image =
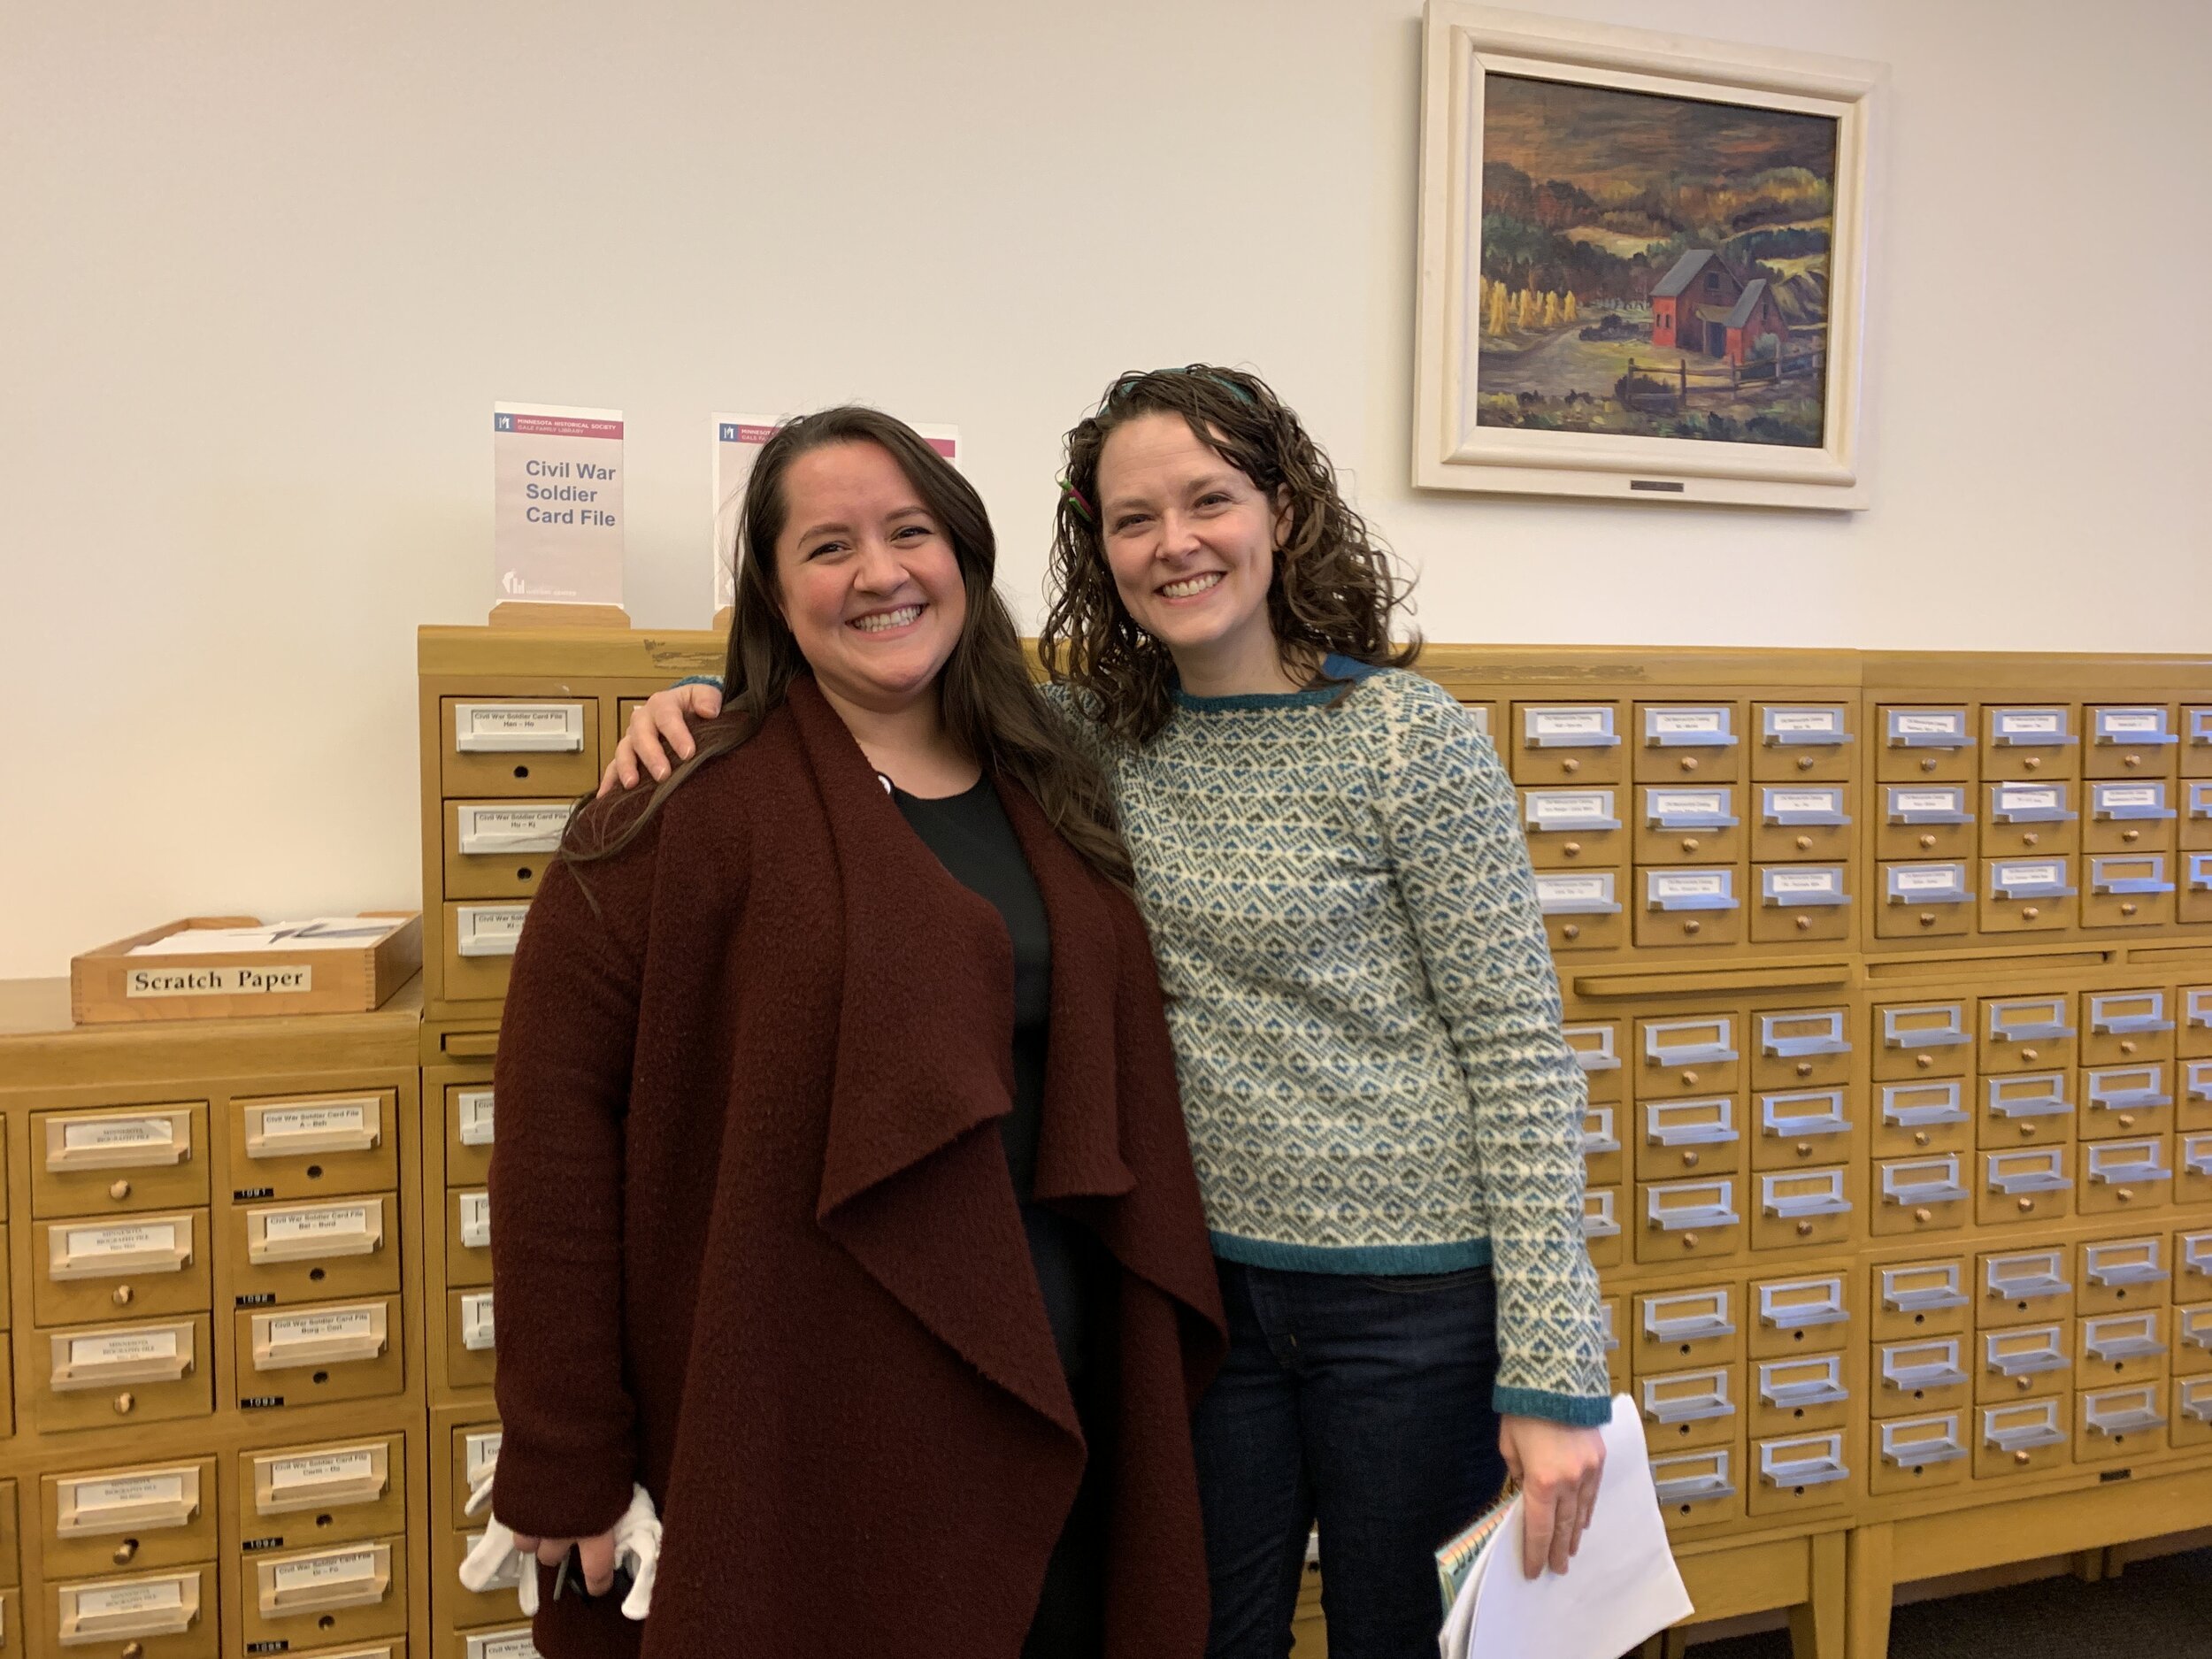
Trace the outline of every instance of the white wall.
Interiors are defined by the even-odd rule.
[[[1412,497],[1408,475],[1418,30],[1416,0],[664,0],[645,3],[26,0],[0,14],[0,695],[18,733],[0,813],[0,976],[61,972],[72,951],[176,914],[397,904],[417,897],[413,626],[481,620],[490,601],[487,405],[496,398],[618,406],[629,414],[630,610],[645,625],[704,625],[708,412],[796,410],[853,396],[962,428],[1005,546],[1003,584],[1034,617],[1059,434],[1119,369],[1206,357],[1256,365],[1302,411],[1422,581],[1420,624],[1436,640],[2203,650],[2212,572],[2189,454],[2207,435],[2212,318],[2197,296],[2212,260],[2210,7],[2177,0],[1548,0],[1554,12],[1889,62],[1889,158],[1876,184],[1867,413],[1876,508],[1855,518]]]

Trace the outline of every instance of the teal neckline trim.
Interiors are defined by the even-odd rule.
[[[1217,696],[1204,696],[1183,692],[1179,681],[1171,692],[1177,708],[1197,713],[1214,713],[1324,705],[1334,703],[1346,688],[1341,685],[1327,685],[1288,692],[1241,694]],[[1333,652],[1325,657],[1321,673],[1333,680],[1357,682],[1380,672],[1376,666]]]

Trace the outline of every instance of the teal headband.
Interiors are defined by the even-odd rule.
[[[1243,403],[1256,407],[1257,400],[1249,389],[1224,375],[1201,365],[1187,365],[1180,368],[1168,368],[1153,371],[1133,371],[1121,377],[1110,390],[1105,401],[1109,405],[1122,396],[1125,389],[1154,374],[1186,374],[1202,377],[1227,390]]]

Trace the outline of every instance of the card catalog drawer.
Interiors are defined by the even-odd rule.
[[[208,1415],[211,1409],[211,1374],[207,1361],[211,1317],[204,1314],[176,1319],[37,1332],[35,1348],[42,1370],[31,1381],[29,1404],[33,1425],[42,1432],[110,1427]]]
[[[446,1141],[445,1178],[449,1186],[481,1186],[488,1180],[495,1125],[494,1091],[489,1081],[446,1085],[443,1089]],[[1591,1098],[1602,1098],[1594,1086]]]
[[[2072,704],[2026,706],[1987,705],[1983,708],[1981,773],[1988,780],[2039,780],[2074,776],[2079,767],[2079,741]]]
[[[241,1409],[272,1410],[397,1394],[403,1386],[399,1300],[394,1296],[329,1305],[273,1310],[241,1310],[234,1316]]]
[[[1732,1364],[1706,1370],[1653,1374],[1636,1379],[1636,1395],[1643,1417],[1647,1442],[1654,1450],[1680,1450],[1735,1442],[1741,1432],[1744,1419],[1737,1400],[1739,1370]]]
[[[1751,1148],[1754,1170],[1796,1169],[1824,1162],[1840,1162],[1849,1157],[1851,1125],[1845,1088],[1784,1090],[1755,1094],[1752,1105],[1755,1132]]]
[[[1847,786],[1839,784],[1770,784],[1755,786],[1747,795],[1746,814],[1752,821],[1751,856],[1762,862],[1844,861],[1853,852],[1852,819],[1848,812]]]
[[[1980,1067],[1984,1071],[2032,1071],[2061,1069],[2075,1063],[2078,1034],[2070,992],[2029,996],[1983,999],[1981,1002]]]
[[[2085,1141],[2081,1147],[2082,1183],[2078,1209],[2083,1215],[2136,1212],[2164,1209],[2170,1201],[2173,1171],[2170,1162],[2170,1143],[2164,1136],[2156,1138]]]
[[[1632,848],[1635,863],[1663,865],[1732,864],[1741,859],[1744,845],[1738,792],[1732,785],[1701,784],[1640,786],[1634,791],[1636,819]]]
[[[1877,778],[1885,782],[1933,780],[1972,781],[1975,774],[1975,740],[1964,706],[1922,707],[1892,706],[1878,710],[1882,743],[1877,764]]]
[[[1739,1180],[1735,1177],[1639,1185],[1637,1191],[1642,1218],[1636,1242],[1636,1259],[1642,1263],[1663,1263],[1727,1256],[1741,1248],[1743,1230]]]
[[[1693,1018],[1638,1020],[1635,1027],[1639,1060],[1633,1090],[1639,1099],[1661,1096],[1732,1094],[1740,1087],[1739,1017],[1728,1013]]]
[[[1870,1219],[1870,1232],[1879,1236],[1939,1233],[1962,1228],[1967,1222],[1970,1195],[1962,1181],[1962,1155],[1950,1154],[1938,1156],[1878,1161],[1874,1166],[1874,1200]]]
[[[1618,948],[1627,942],[1624,905],[1617,895],[1621,874],[1616,870],[1537,872],[1533,880],[1549,946],[1554,949],[1597,949]]]
[[[2084,927],[2166,926],[2175,920],[2174,860],[2163,853],[2086,856],[2085,893],[2081,902]]]
[[[203,1102],[180,1104],[32,1113],[31,1126],[33,1216],[45,1217],[188,1208],[210,1202],[205,1157],[207,1109]]]
[[[1879,1005],[1874,1009],[1874,1076],[1880,1080],[1962,1075],[1972,1067],[1973,1041],[1963,1002]]]
[[[1584,1113],[1581,1149],[1584,1161],[1586,1187],[1617,1186],[1626,1179],[1623,1147],[1619,1133],[1618,1109],[1611,1105],[1592,1105]]]
[[[1624,1187],[1586,1187],[1584,1194],[1583,1228],[1586,1248],[1594,1267],[1603,1270],[1617,1267],[1623,1263],[1624,1230],[1623,1225]]]
[[[32,1228],[34,1267],[33,1306],[35,1323],[52,1325],[202,1312],[211,1308],[206,1210],[38,1223]]]
[[[2073,1138],[2076,1115],[2069,1071],[1997,1074],[1981,1079],[1982,1109],[1978,1140],[1984,1148],[1993,1150],[2040,1145],[2063,1145]]]
[[[1732,1363],[1741,1357],[1743,1340],[1737,1316],[1740,1289],[1731,1282],[1682,1290],[1638,1293],[1632,1299],[1632,1371],[1640,1376],[1655,1371],[1701,1368]]]
[[[1852,935],[1852,912],[1845,864],[1793,864],[1755,866],[1750,875],[1756,902],[1749,919],[1749,935],[1754,943],[1845,941]]]
[[[405,1532],[408,1525],[405,1444],[402,1434],[366,1435],[239,1454],[236,1462],[237,1492],[243,1533],[253,1549],[296,1548],[346,1542]]]
[[[1984,1226],[2030,1222],[2046,1225],[2069,1217],[2073,1212],[2074,1182],[2070,1172],[2071,1148],[2062,1144],[1978,1152],[1980,1182],[1977,1201],[1977,1220]]]
[[[1876,1346],[1870,1409],[1874,1417],[1923,1414],[1967,1406],[1971,1383],[1964,1366],[1964,1337],[1948,1336]]]
[[[2162,987],[2114,992],[2086,992],[2083,993],[2085,1034],[2082,1043],[2082,1063],[2094,1066],[2118,1065],[2172,1059],[2175,1052],[2176,1006],[2171,994]]]
[[[214,1458],[168,1458],[45,1476],[40,1482],[43,1534],[40,1548],[43,1578],[74,1578],[127,1570],[140,1571],[212,1559],[219,1550]]]
[[[2166,781],[2108,780],[2085,785],[2087,814],[2083,829],[2083,848],[2089,854],[2173,853],[2177,843],[2176,826],[2179,815],[2170,787]]]
[[[2124,1239],[2084,1242],[2079,1248],[2079,1288],[2078,1310],[2084,1314],[2116,1312],[2167,1301],[2172,1280],[2166,1256],[2167,1236],[2162,1233]]]
[[[1962,1483],[1969,1467],[1963,1411],[1956,1410],[1924,1416],[1890,1419],[1876,1424],[1877,1454],[1870,1468],[1869,1490],[1875,1496],[1888,1496],[1941,1488]]]
[[[1639,741],[1633,768],[1638,781],[1737,780],[1742,775],[1741,747],[1739,738],[1740,704],[1720,703],[1636,703],[1635,718]]]
[[[489,1193],[482,1188],[461,1188],[449,1191],[446,1198],[446,1283],[450,1286],[490,1286],[491,1280]]]
[[[1919,1082],[1886,1082],[1876,1087],[1877,1113],[1872,1153],[1875,1157],[1932,1156],[1946,1152],[1963,1152],[1969,1148],[1972,1118],[1964,1102],[1967,1084],[1959,1078],[1942,1078]]]
[[[1739,1520],[1744,1516],[1744,1497],[1738,1483],[1741,1443],[1732,1447],[1718,1447],[1685,1453],[1651,1455],[1649,1463],[1655,1494],[1669,1532],[1688,1532]]]
[[[1978,1427],[1973,1471],[1977,1479],[2035,1474],[2063,1468],[2071,1463],[2071,1440],[2066,1417],[2067,1402],[2059,1398],[2039,1398],[2000,1405],[1978,1407],[1973,1415]]]
[[[2183,1134],[2178,1138],[2175,1202],[2184,1206],[2199,1206],[2212,1203],[2212,1132]]]
[[[2083,757],[2084,776],[2093,779],[2174,777],[2179,741],[2170,704],[2091,705],[2085,709],[2084,724],[2087,740]]]
[[[2172,1073],[2169,1063],[2160,1062],[2149,1064],[2090,1068],[2083,1073],[2084,1100],[2080,1132],[2084,1139],[2107,1139],[2128,1134],[2141,1135],[2162,1133],[2171,1127],[2173,1116]]]
[[[2136,1460],[2167,1450],[2166,1387],[2159,1380],[2139,1384],[2085,1390],[2076,1395],[2075,1457],[2078,1462],[2089,1463]]]
[[[1750,1367],[1747,1406],[1748,1432],[1755,1438],[1844,1427],[1850,1417],[1850,1394],[1842,1353],[1831,1353],[1752,1363]]]
[[[49,1627],[61,1652],[96,1654],[106,1659],[136,1649],[132,1659],[209,1659],[218,1649],[218,1625],[211,1567],[198,1566],[159,1573],[102,1578],[48,1586]]]
[[[2067,855],[2038,854],[2032,856],[1985,859],[1981,865],[1982,889],[1978,914],[1980,928],[1990,933],[2024,933],[2060,929],[2076,926],[2078,916],[2078,877],[2074,860]]]
[[[455,1631],[449,1635],[450,1647],[441,1652],[439,1659],[542,1659],[532,1640],[532,1632],[527,1623],[488,1630]]]
[[[2072,1389],[2073,1371],[2065,1324],[2007,1325],[1976,1333],[1975,1341],[1978,1368],[1975,1392],[1977,1403],[1986,1405],[2040,1397],[2066,1398]]]
[[[1983,1253],[1977,1259],[1978,1299],[1976,1323],[1981,1327],[2070,1321],[2076,1309],[2076,1292],[2067,1246],[2060,1245]]]
[[[2066,782],[2014,782],[1985,785],[1982,798],[1983,812],[1980,848],[1984,857],[2065,857],[2080,852],[2081,841],[2078,785]]]
[[[1707,1176],[1740,1171],[1743,1159],[1740,1101],[1732,1095],[1701,1096],[1640,1101],[1635,1107],[1638,1127],[1636,1171],[1639,1180],[1652,1181],[1683,1176],[1694,1171]]]
[[[1879,813],[1875,837],[1876,857],[1889,860],[1922,861],[1970,858],[1974,856],[1976,816],[1971,785],[1963,782],[1883,785],[1878,791]]]
[[[1963,862],[1883,863],[1878,868],[1881,883],[1880,903],[1876,914],[1875,931],[1878,938],[1936,937],[1962,934],[1970,931],[1974,914],[1974,895],[1970,884],[1969,865]]]
[[[444,918],[446,947],[443,961],[444,992],[449,1000],[498,999],[506,994],[513,955],[519,941],[527,907],[526,903],[494,902],[463,902],[446,903]]]
[[[1593,788],[1544,788],[1522,790],[1523,827],[1532,863],[1537,868],[1571,869],[1592,865],[1617,865],[1627,858],[1628,836],[1621,820],[1619,791],[1610,786]]]
[[[2167,1307],[2155,1306],[2128,1312],[2090,1316],[2078,1320],[2075,1358],[2078,1384],[2082,1387],[2105,1386],[2166,1377],[2170,1369],[2170,1345]]]
[[[2192,1060],[2181,1063],[2179,1070],[2180,1096],[2176,1110],[2176,1125],[2183,1131],[2212,1129],[2212,1060]]]
[[[1848,1502],[1853,1494],[1846,1433],[1839,1429],[1825,1432],[1755,1440],[1750,1448],[1755,1478],[1747,1496],[1747,1512],[1754,1517],[1772,1517],[1826,1509]]]
[[[1870,1336],[1879,1341],[1965,1332],[1972,1302],[1966,1287],[1967,1265],[1963,1256],[1945,1256],[1877,1268],[1874,1271],[1874,1308],[1870,1322]]]
[[[2169,1431],[2170,1445],[2176,1449],[2200,1448],[2212,1444],[2212,1375],[2175,1379],[2171,1386],[2172,1420]]]
[[[1624,781],[1617,703],[1515,703],[1510,761],[1514,781],[1525,786],[1614,783]]]
[[[308,1202],[234,1207],[227,1213],[233,1267],[231,1294],[264,1305],[397,1294],[402,1289],[396,1196],[388,1194],[346,1196]]]
[[[307,1642],[345,1642],[368,1638],[405,1635],[407,1624],[405,1540],[390,1538],[346,1543],[309,1550],[265,1553],[246,1556],[239,1563],[242,1625],[249,1653],[271,1651],[265,1644],[289,1641],[295,1649]]]
[[[437,1551],[442,1617],[450,1617],[457,1624],[506,1624],[521,1617],[518,1593],[524,1565],[511,1554],[483,1592],[471,1591],[458,1583],[459,1566],[481,1537],[485,1528],[480,1524],[449,1532],[438,1541]]]
[[[491,1290],[449,1290],[446,1299],[447,1340],[446,1354],[449,1386],[459,1389],[491,1386],[494,1379],[495,1329]]]
[[[1851,1335],[1844,1277],[1840,1272],[1797,1278],[1755,1279],[1750,1283],[1748,1308],[1751,1317],[1747,1348],[1752,1359],[1758,1360],[1842,1349]]]
[[[452,1430],[449,1455],[451,1481],[450,1512],[457,1524],[470,1518],[480,1520],[481,1516],[468,1517],[468,1505],[471,1493],[481,1477],[495,1470],[502,1438],[501,1425],[496,1422],[464,1425]]]
[[[1751,726],[1756,745],[1751,756],[1751,772],[1755,780],[1844,781],[1851,776],[1853,745],[1850,710],[1843,704],[1795,704],[1754,703],[1751,706]]]
[[[571,800],[447,802],[444,808],[443,895],[446,899],[524,899],[533,896],[550,856],[557,849],[573,805]]]
[[[1752,1245],[1755,1249],[1803,1248],[1839,1243],[1850,1238],[1852,1203],[1846,1191],[1847,1171],[1842,1165],[1820,1169],[1761,1173],[1752,1179],[1759,1208],[1752,1225]]]
[[[534,796],[572,799],[594,789],[599,780],[598,712],[596,700],[550,699],[441,699],[444,738],[441,787],[447,796]]]
[[[1737,883],[1739,871],[1733,866],[1684,866],[1640,867],[1635,872],[1639,895],[1633,933],[1639,948],[1671,946],[1721,947],[1740,943],[1743,936],[1742,903]]]
[[[1839,1087],[1850,1083],[1852,1043],[1848,1033],[1848,1010],[1836,1008],[1755,1013],[1750,1018],[1751,1034],[1755,1041],[1752,1082],[1758,1088],[1821,1088]]]
[[[231,1193],[235,1201],[311,1199],[347,1193],[388,1191],[398,1187],[396,1130],[396,1093],[390,1089],[361,1089],[312,1094],[258,1097],[234,1102],[229,1163]]]

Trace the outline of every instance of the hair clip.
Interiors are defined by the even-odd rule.
[[[1096,526],[1098,520],[1095,513],[1079,490],[1066,478],[1061,478],[1058,481],[1065,497],[1082,518]]]

